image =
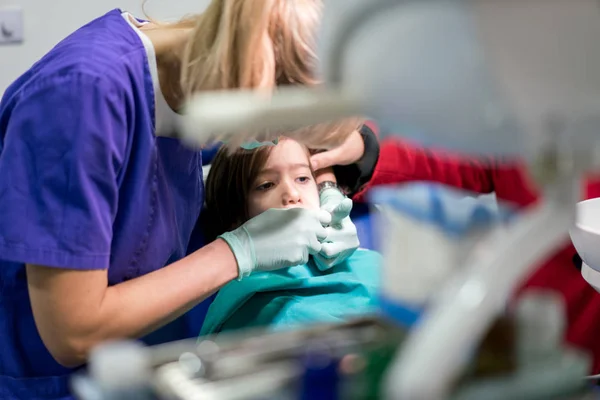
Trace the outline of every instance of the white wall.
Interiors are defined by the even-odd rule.
[[[24,40],[22,44],[8,45],[0,45],[0,98],[10,83],[26,70],[65,36],[91,20],[114,8],[120,8],[140,17],[144,16],[141,6],[144,0],[0,0],[0,8],[7,6],[19,6],[23,8],[24,22]],[[175,19],[186,14],[202,12],[210,0],[148,0],[145,8],[149,15],[158,19]]]

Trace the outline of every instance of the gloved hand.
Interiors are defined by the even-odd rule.
[[[311,210],[299,208],[291,209],[270,209],[251,219],[241,226],[233,231],[225,233],[219,237],[227,242],[237,260],[239,273],[238,278],[241,279],[249,275],[254,271],[269,271],[306,263],[310,254],[317,254],[322,248],[321,241],[327,237],[327,230],[323,227],[331,222],[331,215],[322,210]]]
[[[347,259],[360,245],[356,228],[349,216],[353,205],[352,200],[348,198],[337,189],[333,188],[327,188],[321,192],[320,198],[321,204],[321,210],[327,211],[331,216],[331,224],[326,228],[327,236],[326,240],[322,244],[322,248],[320,252],[313,257],[318,268],[322,271],[329,269]]]

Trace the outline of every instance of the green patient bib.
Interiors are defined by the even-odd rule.
[[[200,336],[226,331],[254,327],[267,327],[271,330],[282,330],[306,326],[310,324],[340,322],[351,317],[370,313],[376,310],[376,297],[378,292],[382,259],[378,253],[372,251],[359,249],[344,262],[323,273],[311,262],[306,264],[271,272],[256,273],[240,281],[232,281],[221,289],[209,309]]]

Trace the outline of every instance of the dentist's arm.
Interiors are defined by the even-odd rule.
[[[238,276],[238,269],[235,257],[230,248],[223,240],[217,240],[191,255],[168,266],[146,275],[114,286],[108,286],[107,270],[87,270],[63,269],[32,265],[27,265],[27,277],[31,302],[36,324],[44,343],[57,362],[67,367],[75,367],[84,364],[91,348],[105,340],[141,337],[166,324],[180,316],[224,285]]]

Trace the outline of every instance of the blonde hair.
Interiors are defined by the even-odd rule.
[[[194,28],[183,52],[181,68],[181,88],[186,99],[200,91],[235,89],[264,89],[269,92],[282,85],[300,85],[315,86],[321,83],[316,75],[318,60],[316,48],[316,38],[323,8],[323,0],[213,0],[202,14],[181,20],[174,26]],[[236,145],[243,139],[255,139],[266,140],[283,134],[313,148],[330,148],[339,144],[362,124],[362,119],[352,118],[313,126],[290,132],[252,132],[236,137]]]
[[[322,9],[322,0],[212,0],[205,12],[197,17],[192,37],[188,42],[183,54],[181,83],[187,96],[199,91],[210,90],[260,88],[272,88],[278,84],[300,84],[315,85],[317,81],[314,75],[317,64],[317,57],[315,49],[317,31]]]

